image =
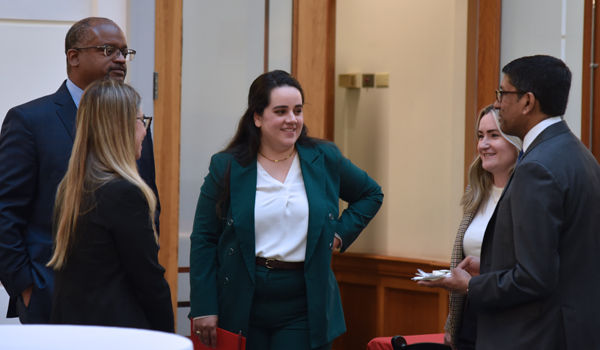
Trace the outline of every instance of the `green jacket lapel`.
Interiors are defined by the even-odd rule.
[[[324,155],[318,152],[313,148],[307,148],[297,144],[298,155],[300,158],[300,164],[309,206],[309,214],[308,231],[305,262],[309,261],[314,251],[321,234],[324,223],[326,207],[325,194],[326,174],[324,164]]]
[[[255,219],[254,214],[256,193],[257,175],[257,170],[256,161],[251,162],[247,167],[243,167],[236,161],[232,159],[230,181],[231,211],[233,214],[233,223],[242,254],[249,274],[254,284],[255,278]]]

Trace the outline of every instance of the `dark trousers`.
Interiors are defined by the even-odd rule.
[[[477,333],[477,313],[472,306],[471,308],[467,298],[465,312],[463,316],[459,331],[458,330],[457,345],[457,350],[475,350],[476,341]]]
[[[262,266],[256,266],[256,285],[250,317],[250,325],[247,340],[247,350],[311,350],[310,341],[306,287],[303,270],[271,270]],[[331,349],[331,343],[316,349],[323,350]]]

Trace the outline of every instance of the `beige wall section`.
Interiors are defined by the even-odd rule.
[[[336,50],[336,75],[353,72],[367,73],[390,72],[390,88],[353,89],[335,88],[335,141],[345,155],[354,163],[365,170],[382,185],[385,196],[383,208],[372,223],[352,247],[350,251],[403,257],[449,261],[452,245],[462,214],[459,203],[463,188],[467,7],[467,0],[430,0],[424,1],[394,0],[346,0],[337,2]]]

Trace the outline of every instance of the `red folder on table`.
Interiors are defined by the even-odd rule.
[[[246,344],[246,338],[238,334],[233,333],[217,327],[217,350],[245,350]],[[191,323],[191,339],[193,343],[194,350],[214,350],[213,348],[203,345],[193,330],[193,320]]]

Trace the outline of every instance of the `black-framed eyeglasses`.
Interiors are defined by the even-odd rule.
[[[109,58],[113,58],[112,56],[116,54],[115,59],[122,55],[126,61],[133,61],[134,57],[135,57],[136,51],[132,49],[120,49],[112,45],[103,45],[101,46],[84,47],[78,48],[71,48],[75,50],[90,49],[99,49],[103,50],[104,55]]]
[[[153,117],[151,116],[145,116],[145,115],[141,117],[137,117],[137,119],[141,121],[143,124],[146,130],[148,130],[150,127]]]
[[[511,91],[495,90],[497,103],[498,102],[502,102],[503,94],[510,94],[512,93],[522,95],[526,93],[519,91]]]

